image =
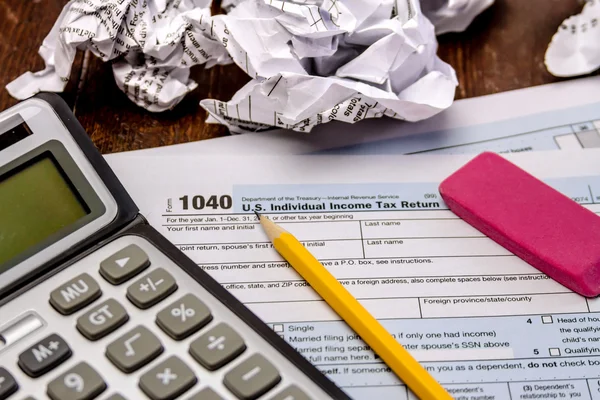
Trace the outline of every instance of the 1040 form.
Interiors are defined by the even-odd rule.
[[[450,212],[437,192],[438,183],[469,160],[471,156],[308,156],[274,157],[154,157],[153,163],[137,163],[113,157],[110,163],[154,226],[263,320],[278,334],[355,399],[383,398],[408,399],[414,396],[299,276],[277,254],[261,230],[253,211],[261,212],[296,236],[426,368],[456,399],[531,399],[554,398],[600,399],[600,300],[581,297],[545,276],[486,237]],[[507,155],[508,159],[595,212],[600,212],[600,151],[588,150],[582,152],[554,151]],[[161,182],[161,190],[152,189],[152,182]]]

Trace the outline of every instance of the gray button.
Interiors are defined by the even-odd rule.
[[[58,377],[49,383],[47,391],[48,396],[53,400],[90,400],[96,397],[106,389],[107,385],[99,374],[85,362],[80,362]]]
[[[12,394],[18,390],[18,385],[16,381],[12,375],[4,368],[0,366],[0,400],[6,399]]]
[[[159,364],[142,375],[139,384],[140,388],[153,400],[170,400],[175,398],[193,386],[198,381],[192,370],[182,361],[177,356],[171,356]]]
[[[19,355],[18,365],[26,374],[32,377],[37,377],[42,375],[48,371],[59,365],[70,357],[72,352],[66,342],[60,336],[52,334],[38,342]]]
[[[190,355],[206,368],[214,371],[232,360],[245,350],[246,346],[242,338],[228,325],[224,323],[220,323],[198,338],[190,344]]]
[[[93,278],[88,273],[83,273],[72,279],[51,292],[50,297],[50,304],[61,313],[67,315],[72,313],[86,306],[101,296],[101,291],[99,286]]]
[[[127,280],[140,272],[149,266],[150,262],[146,253],[138,246],[134,244],[131,244],[115,253],[100,263],[100,274],[112,284],[119,284]]]
[[[118,393],[116,393],[107,398],[104,400],[128,400],[120,394]]]
[[[275,386],[281,379],[280,375],[273,365],[260,354],[255,354],[234,368],[225,375],[224,380],[224,385],[240,399],[246,400],[255,399]]]
[[[183,339],[195,332],[212,320],[212,316],[210,311],[203,302],[202,302],[195,296],[191,294],[187,294],[158,313],[156,320],[157,325],[170,336],[177,340]]]
[[[225,400],[211,388],[207,387],[194,395],[187,400]]]
[[[294,385],[291,385],[270,399],[271,400],[311,400],[311,398],[306,395],[301,389]]]
[[[109,299],[96,306],[77,319],[76,327],[85,337],[91,340],[96,340],[107,335],[125,323],[129,318],[125,309],[115,299]]]
[[[148,308],[165,298],[176,290],[177,286],[174,279],[167,271],[162,268],[157,268],[128,287],[127,292],[127,298],[138,307],[143,309]]]
[[[155,335],[143,326],[139,325],[121,337],[109,344],[106,350],[106,357],[121,370],[127,373],[135,371],[155,358],[163,352],[163,346]]]

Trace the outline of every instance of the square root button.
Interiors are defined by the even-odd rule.
[[[130,373],[142,367],[160,355],[164,349],[158,338],[144,326],[138,324],[138,326],[109,344],[106,350],[106,355],[109,360],[123,372]]]

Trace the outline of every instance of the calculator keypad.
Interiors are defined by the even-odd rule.
[[[100,263],[100,267],[99,272],[106,280],[113,284],[119,284],[127,280],[142,271],[150,265],[149,257],[140,247],[134,244],[131,244],[118,251]]]
[[[138,369],[148,363],[162,353],[164,349],[158,338],[150,331],[145,327],[140,325],[109,344],[106,350],[106,355],[111,362],[124,372],[129,373]]]
[[[143,239],[136,237],[121,238],[91,254],[42,283],[45,297],[49,294],[51,307],[46,303],[47,310],[39,309],[41,314],[52,330],[27,348],[22,348],[14,355],[22,372],[10,375],[11,364],[0,365],[0,400],[4,400],[10,391],[23,392],[19,398],[45,398],[44,393],[53,400],[80,399],[122,400],[135,399],[232,400],[255,399],[273,390],[270,400],[323,398],[327,396],[301,396],[299,387],[289,384],[299,381],[313,388],[311,393],[322,393],[312,382],[298,371],[263,339],[169,259]],[[23,303],[25,313],[34,303],[39,294]],[[167,303],[166,298],[178,290],[182,293]]]
[[[49,383],[47,391],[48,396],[53,400],[92,400],[105,390],[107,386],[102,378],[90,365],[85,362],[80,362]]]
[[[233,392],[239,399],[246,400],[253,400],[265,393],[277,384],[281,379],[278,371],[273,365],[260,354],[254,354],[225,375],[224,382],[225,386]]]
[[[295,385],[291,385],[273,397],[268,400],[311,400],[302,390]]]
[[[125,397],[118,393],[115,393],[104,400],[128,400]]]
[[[83,273],[68,281],[51,292],[50,297],[50,304],[61,313],[67,315],[71,314],[86,306],[101,296],[101,289],[95,280],[88,273]]]
[[[192,370],[176,356],[171,356],[141,376],[139,386],[152,400],[169,400],[173,399],[189,389],[198,381]]]
[[[16,381],[12,375],[4,368],[0,366],[0,400],[6,399],[13,393],[18,390],[18,385]]]
[[[172,275],[162,268],[157,268],[136,281],[127,288],[127,298],[138,307],[142,309],[148,308],[167,297],[177,289],[177,285]]]
[[[91,340],[96,340],[107,335],[125,323],[130,318],[123,306],[114,299],[108,299],[95,307],[77,319],[77,329],[87,338]]]
[[[207,387],[194,395],[188,399],[186,400],[224,400],[221,396],[212,389],[209,387]]]
[[[165,308],[157,314],[156,322],[159,327],[174,339],[181,340],[189,336],[207,324],[212,320],[212,314],[205,304],[192,294],[187,294]]]
[[[18,363],[19,367],[28,375],[32,377],[36,377],[40,376],[59,365],[71,356],[72,352],[67,343],[58,334],[51,334],[29,348],[19,356]]]
[[[216,370],[232,360],[243,352],[247,348],[242,338],[227,323],[220,323],[211,329],[192,342],[190,346],[190,353],[194,358],[197,361],[209,370]]]

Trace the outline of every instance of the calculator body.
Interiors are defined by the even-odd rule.
[[[311,399],[348,399],[344,393],[218,283],[147,223],[129,196],[62,99],[53,94],[41,94],[0,114],[0,399],[104,400],[161,399],[211,400],[232,399],[304,400]]]

